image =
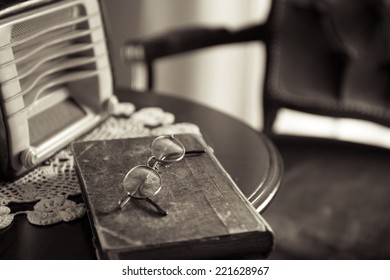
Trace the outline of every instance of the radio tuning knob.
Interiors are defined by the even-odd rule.
[[[29,168],[30,168],[36,164],[38,160],[38,155],[35,148],[34,147],[30,147],[21,152],[20,159],[21,162],[24,167]]]

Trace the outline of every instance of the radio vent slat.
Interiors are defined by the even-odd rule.
[[[80,13],[80,6],[73,6],[65,9],[59,10],[48,15],[45,15],[33,18],[14,25],[11,31],[12,42],[23,40],[25,38],[48,28],[48,26],[52,26],[72,20],[75,16]]]
[[[51,93],[46,91],[53,87],[66,84],[72,82],[96,76],[99,74],[100,70],[91,70],[89,71],[77,71],[79,72],[74,71],[67,74],[61,73],[63,74],[57,73],[50,76],[46,77],[40,82],[38,86],[34,87],[33,90],[28,91],[23,97],[25,106],[22,110],[19,110],[8,115],[10,118],[20,113],[33,108],[35,102],[39,99],[45,97],[45,91],[47,95]],[[13,97],[5,101],[7,102],[12,101],[14,97]]]
[[[65,34],[61,34],[53,37],[50,41],[46,41],[45,43],[40,42],[40,44],[36,45],[32,45],[27,48],[24,48],[20,51],[14,53],[15,58],[14,59],[3,64],[2,67],[22,62],[30,57],[41,53],[47,51],[51,47],[55,48],[57,47],[61,48],[70,44],[75,40],[84,37],[90,36],[92,32],[91,30],[83,30],[79,31],[72,31]]]
[[[17,66],[19,70],[18,72],[19,74],[18,76],[12,79],[2,82],[5,84],[14,80],[20,80],[34,72],[44,64],[55,60],[59,60],[65,57],[65,58],[73,56],[83,56],[79,53],[90,50],[98,44],[75,44],[71,45],[67,45],[59,50],[57,48],[49,49],[39,55],[33,56],[18,64]],[[104,43],[101,40],[100,44]]]
[[[17,82],[22,90],[8,98],[5,98],[4,101],[7,102],[20,96],[28,93],[32,94],[34,87],[39,91],[40,84],[46,84],[52,81],[56,75],[52,75],[66,70],[69,72],[73,68],[78,68],[83,66],[87,66],[97,61],[97,57],[81,57],[83,58],[64,59],[64,58],[51,61],[44,64],[29,75],[25,76],[21,79],[14,79],[10,81],[3,84],[3,90],[11,91],[16,85]],[[30,105],[29,103],[26,103],[26,107]],[[63,73],[60,74],[63,76]]]
[[[75,26],[81,23],[83,23],[87,22],[90,18],[98,16],[97,14],[93,14],[95,15],[81,17],[73,19],[70,21],[66,22],[62,22],[58,24],[53,26],[49,26],[45,29],[40,31],[37,31],[28,36],[16,41],[17,40],[14,40],[10,43],[0,47],[0,50],[4,48],[13,47],[17,46],[30,40],[32,40],[51,32],[55,32],[62,29],[67,28],[71,26]]]

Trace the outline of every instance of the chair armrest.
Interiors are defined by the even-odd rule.
[[[137,39],[132,39],[126,42],[121,51],[122,59],[125,63],[130,65],[130,70],[133,75],[141,68],[145,71],[148,79],[148,90],[152,89],[153,85],[153,63],[156,59],[208,47],[225,44],[245,42],[250,41],[267,40],[268,34],[266,24],[260,25],[250,26],[239,30],[233,31],[223,28],[195,27],[175,30],[160,34],[156,36],[152,37]]]

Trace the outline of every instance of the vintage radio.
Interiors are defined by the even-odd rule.
[[[77,0],[61,1],[39,0],[5,1],[0,4],[0,156],[0,172],[2,178],[11,178],[19,176],[30,170],[78,137],[93,128],[108,116],[114,101],[112,78],[100,8],[97,0]]]

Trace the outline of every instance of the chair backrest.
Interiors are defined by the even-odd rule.
[[[271,133],[272,125],[278,108],[284,107],[311,113],[332,116],[363,119],[390,126],[390,70],[389,66],[390,50],[390,1],[371,0],[274,0],[270,18],[271,33],[268,44],[268,56],[264,98],[265,120],[265,130]]]

